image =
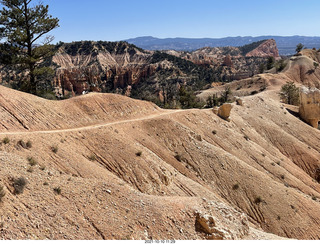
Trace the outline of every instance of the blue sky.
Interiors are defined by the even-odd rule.
[[[99,40],[114,41],[143,36],[152,36],[161,38],[170,37],[180,37],[197,38],[208,37],[213,38],[231,36],[242,36],[279,35],[286,36],[295,35],[320,36],[320,18],[319,14],[320,6],[320,0],[271,0],[267,1],[257,0],[159,0],[52,0],[44,0],[44,4],[49,4],[49,10],[52,15],[60,19],[60,27],[52,32],[55,37],[55,42],[60,41],[66,42],[84,40]]]

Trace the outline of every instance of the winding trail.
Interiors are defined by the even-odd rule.
[[[96,129],[110,126],[115,125],[127,123],[140,121],[153,119],[155,118],[164,116],[183,112],[187,111],[191,111],[195,109],[191,109],[189,110],[173,110],[150,115],[139,118],[123,120],[106,123],[100,124],[91,125],[73,128],[63,129],[48,130],[36,131],[22,131],[4,132],[0,132],[0,136],[17,135],[21,135],[40,134],[49,134],[60,133],[69,132],[82,131]]]

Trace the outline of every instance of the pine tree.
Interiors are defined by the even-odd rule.
[[[296,46],[296,53],[302,52],[301,51],[304,47],[304,45],[300,43]]]
[[[281,100],[286,103],[288,104],[295,105],[299,105],[300,96],[299,93],[299,88],[293,83],[295,82],[287,82],[286,84],[281,87],[280,96]]]
[[[48,33],[59,26],[59,20],[48,14],[48,5],[37,4],[32,0],[2,0],[1,3],[4,7],[0,12],[0,38],[5,40],[4,44],[7,51],[4,55],[0,55],[1,63],[17,67],[25,72],[28,76],[28,78],[25,82],[24,90],[31,93],[36,94],[38,78],[49,72],[53,72],[49,68],[43,65],[44,61],[53,54],[54,47],[49,43],[54,39]]]

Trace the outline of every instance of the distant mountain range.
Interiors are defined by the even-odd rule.
[[[246,45],[250,43],[259,41],[267,39],[273,39],[276,41],[279,51],[280,55],[290,55],[294,54],[297,44],[301,43],[308,48],[320,48],[320,37],[296,36],[263,36],[253,37],[249,36],[241,37],[211,38],[168,38],[162,39],[149,36],[139,37],[131,39],[125,40],[129,43],[133,44],[141,48],[149,50],[168,50],[187,51],[191,51],[196,50],[200,48],[207,47],[219,47],[232,46],[236,47]]]

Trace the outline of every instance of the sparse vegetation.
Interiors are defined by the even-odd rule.
[[[259,196],[255,198],[254,202],[255,204],[259,204],[263,202],[262,198]]]
[[[56,187],[52,189],[54,190],[54,192],[59,195],[61,194],[61,188],[60,187]]]
[[[1,184],[0,187],[0,201],[1,203],[3,198],[6,194],[4,190],[4,188]]]
[[[239,183],[237,183],[233,185],[232,189],[234,190],[238,190],[240,188]]]
[[[292,105],[299,105],[299,99],[300,101],[299,94],[299,88],[293,83],[295,82],[287,82],[286,84],[282,86],[280,93],[280,97],[283,102]]]
[[[138,151],[136,154],[136,156],[140,157],[141,155],[142,157],[142,151]]]
[[[30,166],[34,166],[38,164],[37,160],[32,157],[28,157],[27,159],[30,165]]]
[[[282,59],[278,61],[275,65],[277,72],[280,72],[284,70],[286,66],[285,60]]]
[[[5,144],[9,144],[10,143],[10,139],[8,137],[4,137],[6,138],[3,138],[2,143]]]
[[[19,140],[17,144],[18,146],[19,144],[22,148],[26,149],[30,149],[32,146],[32,142],[30,140],[25,143],[23,140]]]
[[[19,140],[17,144],[18,146],[19,144],[22,148],[27,149],[26,143],[22,140]]]
[[[51,145],[51,150],[53,153],[57,153],[58,151],[58,146],[56,145],[52,146]]]
[[[94,154],[92,154],[87,158],[91,161],[96,161],[96,155]]]
[[[181,87],[179,90],[179,102],[181,106],[181,108],[185,109],[194,108],[202,108],[204,104],[200,103],[194,93],[191,89],[187,89],[185,86],[181,86]]]
[[[50,184],[48,182],[44,182],[43,184],[44,186],[48,186]]]
[[[275,58],[271,56],[268,58],[267,65],[267,70],[269,70],[273,68],[275,64]]]
[[[217,130],[213,130],[212,133],[214,135],[218,134],[217,133]]]
[[[301,51],[304,47],[305,46],[301,43],[299,43],[296,47],[296,53],[302,52]]]
[[[28,149],[32,148],[32,143],[29,139],[26,144],[26,145]]]
[[[20,177],[16,179],[15,178],[13,182],[14,192],[16,194],[22,194],[27,183],[27,181],[24,177]]]

